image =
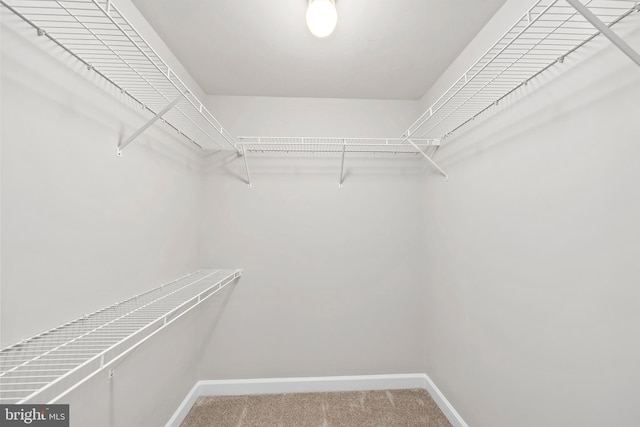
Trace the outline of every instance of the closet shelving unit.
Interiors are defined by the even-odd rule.
[[[1,4],[32,26],[39,36],[46,37],[83,63],[89,70],[93,70],[131,98],[153,116],[146,124],[118,144],[117,155],[141,133],[155,122],[161,120],[200,149],[236,149],[235,140],[130,22],[111,0],[0,0]]]
[[[441,140],[425,138],[412,139],[411,144],[407,144],[402,138],[349,138],[285,137],[238,137],[237,145],[242,153],[249,187],[252,187],[248,158],[250,153],[263,154],[271,154],[279,156],[288,155],[292,156],[321,158],[332,157],[341,157],[340,177],[338,185],[341,189],[343,185],[345,160],[346,156],[358,158],[370,158],[374,156],[380,158],[402,155],[414,157],[423,154],[433,166],[445,174],[425,153],[428,149],[439,145]]]
[[[395,155],[400,154],[419,155],[415,148],[404,142],[402,138],[348,138],[326,137],[246,137],[242,136],[237,138],[237,144],[243,152],[256,153],[301,153],[325,155],[348,153],[346,154],[391,154]],[[440,139],[418,138],[412,141],[422,149],[426,150],[431,147],[440,145]]]
[[[25,340],[0,351],[0,404],[33,403],[54,403],[88,379],[107,368],[111,377],[118,362],[144,342],[241,276],[243,270],[200,270],[78,319]]]
[[[625,0],[539,0],[494,44],[443,93],[403,134],[403,141],[416,137],[444,139],[517,90],[556,64],[564,62],[565,58],[602,33],[640,66],[640,55],[609,28],[633,14],[637,25],[640,21],[640,2]],[[432,154],[440,147],[436,147]]]
[[[212,115],[110,0],[0,0],[1,4],[33,26],[40,35],[47,37],[134,99],[155,116],[146,125],[118,145],[118,153],[142,131],[160,118],[200,148],[234,150],[241,155],[249,153],[315,153],[324,154],[335,149],[349,156],[386,153],[403,154],[413,152],[427,159],[441,174],[446,175],[431,158],[448,136],[555,64],[563,62],[566,57],[602,33],[640,65],[640,55],[609,29],[631,15],[635,15],[635,22],[639,21],[640,4],[635,0],[539,0],[413,123],[399,139],[383,139],[262,137],[234,139]]]
[[[609,29],[624,19],[634,15],[634,23],[640,23],[640,4],[635,0],[586,0],[539,0],[533,4],[521,18],[444,92],[404,133],[400,139],[393,139],[393,148],[388,153],[416,153],[422,156],[439,172],[447,178],[447,174],[431,159],[450,135],[511,94],[554,65],[563,62],[565,58],[602,33],[613,41],[623,52],[640,65],[640,55]],[[239,138],[241,151],[260,153],[274,152],[289,153],[322,153],[339,148],[342,140],[329,138],[254,137],[250,139]],[[360,148],[347,149],[347,154],[379,153],[379,146],[365,142]]]

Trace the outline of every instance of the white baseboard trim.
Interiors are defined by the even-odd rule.
[[[429,393],[447,418],[453,427],[469,427],[427,374],[397,374],[392,375],[335,376],[329,377],[275,378],[232,380],[212,380],[198,381],[189,393],[166,425],[166,427],[179,427],[182,422],[197,399],[202,396],[220,396],[316,392],[401,389],[423,388]]]
[[[198,398],[202,395],[199,393],[200,381],[198,381],[192,388],[167,423],[165,427],[179,427],[186,417]]]
[[[435,384],[427,374],[422,374],[425,382],[424,387],[438,406],[442,411],[452,425],[454,427],[469,427],[468,425],[457,411]]]

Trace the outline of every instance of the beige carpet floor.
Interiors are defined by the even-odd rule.
[[[279,394],[269,395],[201,397],[197,401],[180,427],[312,427],[386,427],[405,426],[452,427],[446,418],[426,391],[421,389],[405,390],[369,391],[320,393]]]

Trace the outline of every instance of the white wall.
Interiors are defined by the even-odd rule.
[[[206,102],[212,112],[234,136],[286,136],[301,137],[305,136],[346,137],[400,137],[409,124],[416,118],[419,111],[418,101],[402,100],[376,100],[313,98],[286,98],[235,96],[208,96]]]
[[[115,156],[117,142],[138,128],[146,119],[106,83],[29,29],[3,10],[1,96],[2,141],[1,314],[2,347],[118,301],[199,268],[198,246],[201,185],[201,159],[183,141],[174,139],[159,123],[126,148],[122,159]],[[126,387],[110,386],[103,377],[82,388],[70,400],[74,426],[99,425],[132,426],[145,416],[153,427],[165,422],[197,378],[198,341],[192,322],[186,322],[167,333],[165,342],[153,342],[138,351],[124,364],[136,362],[138,367],[115,379]],[[118,408],[115,421],[101,417],[100,404]],[[154,385],[147,399],[136,386]],[[182,352],[176,352],[174,346],[182,345]]]
[[[393,161],[389,163],[346,161],[347,176],[343,189],[338,189],[340,158],[307,159],[299,158],[278,159],[249,154],[254,188],[249,189],[244,181],[244,167],[241,159],[212,157],[207,160],[204,189],[202,263],[207,266],[213,262],[243,267],[244,274],[220,321],[203,359],[202,378],[211,379],[419,372],[424,357],[422,343],[416,338],[424,334],[420,320],[423,288],[421,257],[424,250],[421,230],[424,202],[419,196],[423,190],[422,161]],[[415,113],[415,102],[215,97],[212,108],[237,135],[307,136],[396,136]]]
[[[426,303],[425,314],[426,370],[469,424],[476,427],[638,425],[637,385],[640,381],[640,345],[636,337],[640,335],[640,275],[638,267],[640,233],[639,146],[640,69],[613,47],[597,52],[607,42],[601,41],[572,56],[528,86],[527,93],[513,97],[445,145],[436,158],[449,174],[451,180],[428,179],[426,189]],[[640,50],[640,31],[624,38]]]
[[[121,159],[114,155],[119,139],[135,130],[146,119],[114,96],[109,85],[96,76],[84,72],[79,64],[43,39],[33,41],[32,30],[17,35],[9,24],[3,27],[2,64],[2,341],[3,346],[102,307],[197,268],[198,212],[200,191],[199,158],[181,142],[168,138],[159,126],[130,145]]]
[[[204,201],[202,264],[241,265],[244,274],[204,354],[202,379],[310,376],[418,372],[422,366],[423,347],[419,337],[424,334],[421,322],[423,282],[421,259],[424,249],[420,221],[423,215],[422,182],[419,175],[402,173],[348,177],[342,190],[337,188],[338,164],[333,175],[314,171],[307,161],[296,160],[275,173],[255,173],[253,189],[232,175],[213,169],[207,174]],[[253,163],[260,171],[278,167],[253,158]]]

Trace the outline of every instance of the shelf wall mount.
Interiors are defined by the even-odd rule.
[[[247,179],[247,183],[249,188],[252,188],[251,176],[249,170],[248,162],[247,157],[247,150],[243,147],[241,156],[242,155],[244,162]]]
[[[340,177],[339,181],[338,188],[343,188],[344,174],[345,155],[346,153],[346,143],[344,143],[343,146],[341,160],[341,166]]]
[[[640,67],[640,54],[635,50],[621,38],[608,26],[578,0],[565,0],[577,11],[616,46],[618,48],[633,61]],[[637,3],[634,7],[636,12],[640,12],[640,3]]]
[[[173,108],[181,101],[184,99],[185,95],[181,94],[161,111],[158,113],[140,128],[135,132],[119,144],[116,149],[116,155],[120,158],[122,155],[122,150],[141,134],[158,120],[162,118],[165,114]]]

